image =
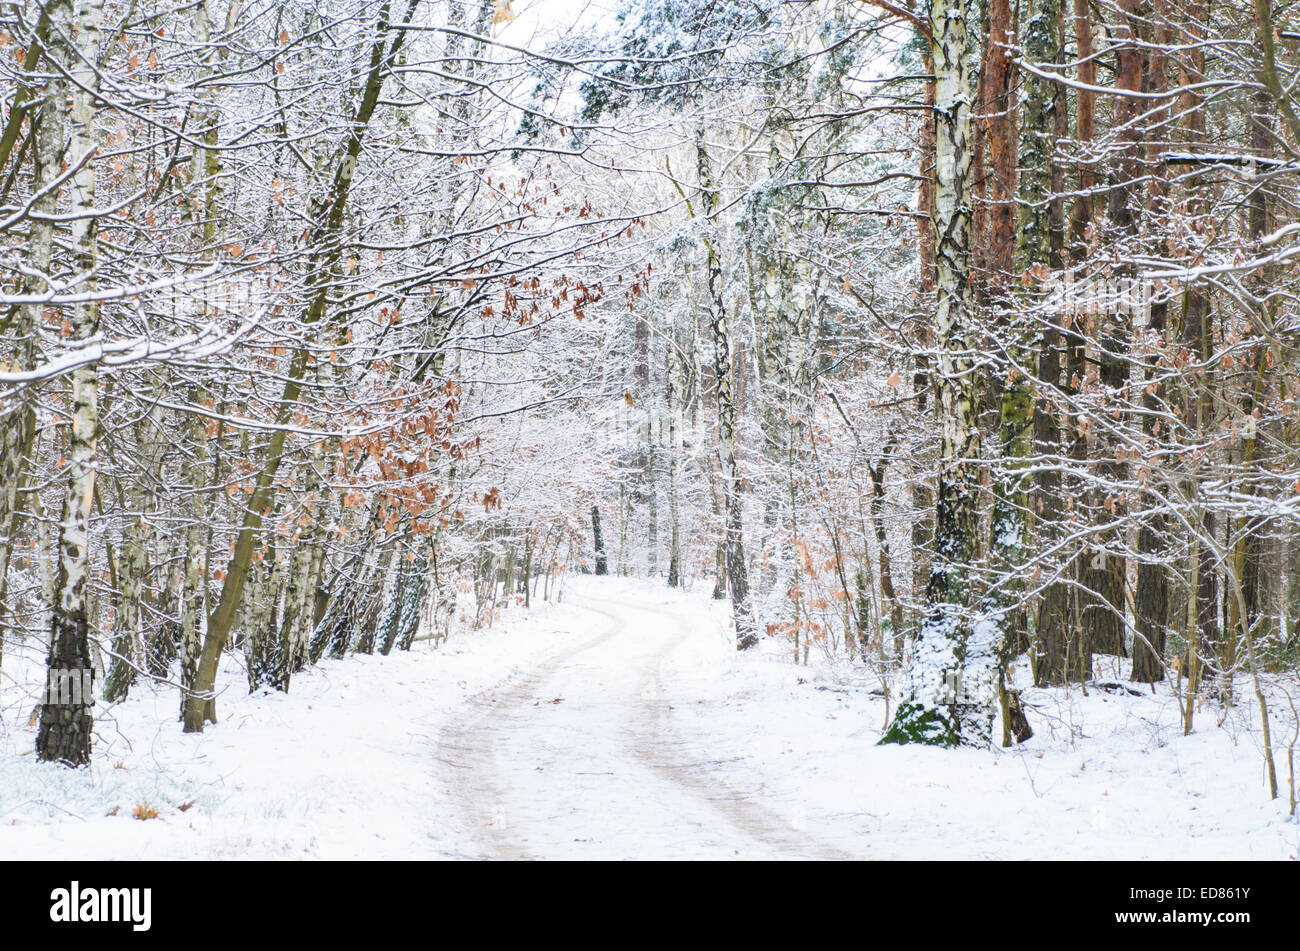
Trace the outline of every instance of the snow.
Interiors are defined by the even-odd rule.
[[[706,583],[685,594],[645,581],[580,577],[569,580],[561,603],[513,610],[487,631],[458,630],[438,649],[422,641],[410,653],[331,660],[295,678],[290,694],[246,694],[236,654],[227,656],[217,725],[200,736],[180,733],[175,691],[140,689],[97,721],[93,767],[77,771],[34,763],[29,701],[5,675],[0,743],[0,858],[33,858],[909,858],[1294,859],[1300,852],[1300,824],[1286,815],[1286,703],[1273,703],[1282,799],[1267,799],[1254,710],[1243,699],[1220,726],[1213,706],[1198,712],[1196,733],[1185,737],[1170,692],[1023,690],[1035,737],[1013,751],[877,745],[887,713],[873,676],[822,651],[806,666],[793,663],[788,643],[768,638],[755,652],[735,653],[727,603],[709,600]],[[135,821],[130,812],[146,800],[159,818]],[[5,670],[32,660],[10,650]]]

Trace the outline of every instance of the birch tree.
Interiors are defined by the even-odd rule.
[[[36,744],[37,756],[42,760],[80,766],[90,762],[93,697],[78,695],[91,667],[87,594],[90,558],[89,524],[97,473],[98,381],[94,363],[80,366],[72,373],[69,397],[71,412],[68,439],[68,479],[59,526],[58,562],[48,663],[47,695],[42,706]],[[97,286],[96,141],[94,98],[100,82],[95,68],[101,37],[102,0],[87,0],[75,17],[71,0],[51,3],[50,55],[55,68],[69,76],[72,100],[67,147],[73,172],[69,185],[70,233],[74,264],[84,299],[72,304],[71,340],[89,343],[99,331],[99,305],[92,297]],[[64,143],[57,121],[51,121],[42,133],[49,136],[46,168],[56,172]],[[59,85],[45,103],[52,108],[42,119],[46,120],[62,105]]]
[[[978,501],[981,479],[974,305],[971,285],[970,90],[965,5],[934,4],[928,17],[936,81],[936,164],[935,185],[936,295],[935,328],[938,359],[935,376],[936,406],[941,443],[940,471],[935,514],[935,552],[926,589],[927,613],[915,642],[907,690],[881,743],[918,743],[947,746],[985,743],[990,739],[992,689],[996,680],[996,627],[988,622],[972,626],[972,570],[978,551]]]

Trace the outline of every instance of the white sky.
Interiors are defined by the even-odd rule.
[[[522,46],[528,45],[533,38],[541,39],[563,34],[574,29],[593,34],[604,31],[612,27],[619,0],[510,0],[515,19],[506,24],[497,24],[498,37],[507,42]]]

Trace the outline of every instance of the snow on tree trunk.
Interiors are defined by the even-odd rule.
[[[25,78],[15,94],[0,150],[0,166],[4,166],[22,127],[24,115],[30,115],[35,139],[30,232],[25,262],[39,275],[49,275],[53,242],[53,214],[57,204],[57,190],[45,188],[59,175],[63,146],[62,98],[66,95],[66,82],[56,75],[48,79],[42,99],[33,98],[38,69],[44,58],[41,37],[48,37],[51,11],[56,7],[51,3],[42,12],[35,41],[27,54],[26,66],[30,81]],[[8,575],[18,528],[19,489],[25,477],[26,460],[34,438],[36,417],[30,390],[22,389],[0,404],[0,658],[3,652],[7,611]],[[1,363],[23,371],[33,368],[37,360],[42,304],[31,302],[16,307],[4,344],[8,352]],[[24,281],[24,290],[31,292],[48,291],[48,282],[39,277]],[[46,118],[37,125],[37,108]]]
[[[90,760],[93,694],[82,687],[88,684],[91,667],[87,597],[89,577],[88,524],[94,496],[97,470],[98,383],[96,366],[92,362],[73,370],[71,382],[71,422],[68,439],[69,478],[59,525],[58,566],[48,659],[47,695],[41,709],[36,748],[38,759],[76,766],[86,765]],[[83,293],[95,290],[97,220],[90,212],[95,208],[94,121],[93,101],[99,76],[94,67],[99,47],[102,0],[92,0],[83,9],[75,34],[71,0],[51,4],[51,55],[74,80],[68,164],[77,169],[68,186],[72,211],[71,241],[77,273],[84,276]],[[88,341],[99,332],[99,304],[90,299],[73,304],[70,336],[73,342]],[[55,140],[48,144],[62,153],[61,130],[51,122]],[[51,91],[51,112],[57,112],[62,83],[59,90]]]
[[[935,3],[930,13],[936,94],[936,180],[934,228],[936,243],[936,339],[939,357],[935,375],[941,451],[935,530],[935,549],[926,591],[927,613],[915,642],[906,691],[881,743],[917,743],[946,746],[986,744],[990,738],[997,665],[997,626],[987,619],[971,626],[969,576],[977,551],[980,438],[977,422],[978,378],[975,365],[976,327],[970,280],[971,197],[969,180],[971,119],[964,2],[952,0],[946,5]]]
[[[682,581],[680,522],[680,510],[678,489],[680,477],[680,452],[678,434],[678,415],[676,377],[680,358],[675,356],[678,348],[671,346],[666,349],[665,400],[668,428],[668,494],[670,529],[669,552],[669,563],[667,581],[669,587],[681,587]],[[676,326],[674,325],[671,339],[676,342]]]
[[[713,347],[718,423],[718,453],[724,501],[724,539],[723,548],[727,586],[731,595],[737,645],[742,650],[757,644],[757,630],[749,600],[749,590],[743,540],[743,510],[736,452],[736,409],[732,360],[733,346],[723,294],[722,262],[715,236],[705,238],[709,316]],[[703,124],[697,127],[695,136],[697,167],[702,196],[704,227],[709,228],[717,208],[718,198],[705,141]]]
[[[193,493],[190,505],[190,521],[186,530],[184,571],[181,592],[180,670],[182,687],[181,714],[183,718],[186,699],[194,686],[200,650],[205,608],[201,580],[206,571],[206,549],[204,538],[202,490],[205,484],[206,454],[206,435],[205,426],[201,418],[196,417],[190,427],[192,457],[187,458],[183,468],[184,480]]]
[[[1018,228],[1011,237],[1008,203],[1013,175],[1008,173],[1010,141],[1016,141],[1016,118],[1008,90],[1014,85],[1004,51],[990,44],[987,54],[993,61],[989,87],[1000,95],[998,134],[990,138],[996,156],[994,164],[992,241],[998,252],[991,261],[999,288],[994,298],[1007,339],[1004,376],[999,411],[998,440],[1000,473],[995,485],[990,547],[995,574],[986,607],[996,624],[1002,660],[1021,649],[1027,627],[1021,594],[1023,587],[1021,575],[1027,552],[1029,488],[1027,470],[1032,450],[1034,319],[1030,312],[1036,296],[1012,294],[1017,271],[1036,274],[1035,292],[1041,284],[1048,264],[1048,209],[1040,199],[1051,191],[1054,112],[1053,84],[1030,74],[1022,80],[1029,91],[1025,98],[1019,176],[1021,199]],[[1055,62],[1059,57],[1059,10],[1052,0],[1038,7],[1026,26],[1025,56],[1033,62]],[[1010,8],[997,2],[990,8],[995,42],[1011,44]]]
[[[321,325],[329,311],[329,293],[343,253],[338,237],[344,230],[346,208],[366,135],[391,67],[400,52],[418,0],[409,0],[401,23],[392,22],[390,3],[383,4],[377,14],[375,39],[371,43],[369,67],[351,127],[334,156],[336,163],[327,193],[313,205],[316,214],[307,233],[314,245],[310,269],[313,279],[308,286],[307,304],[302,320],[307,325]],[[217,722],[213,694],[220,657],[230,636],[262,524],[277,493],[276,476],[285,454],[286,428],[303,387],[310,352],[305,347],[297,349],[289,361],[276,418],[278,427],[272,435],[229,560],[221,595],[209,621],[195,676],[195,691],[185,706],[184,731],[201,733],[205,722]]]
[[[121,590],[114,627],[113,656],[105,682],[104,697],[109,703],[124,699],[135,682],[142,664],[148,659],[153,673],[165,675],[166,670],[158,671],[151,655],[147,657],[141,638],[142,605],[149,567],[149,552],[152,536],[148,515],[155,503],[153,484],[146,474],[156,470],[160,456],[160,414],[156,402],[135,427],[136,458],[140,461],[142,476],[128,493],[138,510],[127,529],[122,561]],[[154,379],[155,391],[161,381]]]
[[[601,527],[600,516],[598,507],[593,505],[591,509],[591,517],[595,558],[594,573],[599,576],[608,575],[608,562]]]

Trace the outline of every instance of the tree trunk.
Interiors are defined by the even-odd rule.
[[[40,715],[36,747],[38,759],[78,766],[90,761],[93,697],[84,692],[70,699],[52,688],[72,678],[74,683],[89,684],[91,665],[87,595],[90,571],[88,526],[97,470],[98,385],[96,364],[90,363],[73,370],[71,384],[71,422],[68,441],[69,480],[59,527],[58,567],[48,659],[49,687]],[[98,88],[98,74],[94,68],[99,47],[102,0],[92,0],[83,8],[76,37],[79,50],[71,49],[73,9],[70,0],[55,0],[50,4],[52,57],[75,81],[71,114],[70,165],[78,168],[70,183],[72,213],[71,241],[77,273],[85,276],[83,287],[90,293],[97,287],[97,219],[94,215],[96,186],[93,98]],[[72,342],[87,342],[99,332],[99,304],[89,301],[73,305]],[[43,145],[45,169],[56,169],[62,150],[61,127],[52,120],[44,130],[50,137]],[[61,108],[63,83],[53,79],[47,120]]]
[[[747,649],[757,644],[757,628],[749,602],[747,571],[744,550],[741,489],[736,454],[736,407],[733,390],[734,378],[731,356],[733,346],[723,296],[721,259],[715,236],[706,236],[708,301],[713,345],[718,422],[718,454],[724,501],[724,551],[727,586],[731,595],[737,647]],[[697,167],[702,197],[704,226],[711,227],[718,199],[705,142],[704,128],[701,123],[695,134]]]
[[[921,126],[918,172],[921,180],[918,189],[918,311],[933,308],[936,274],[935,186],[936,178],[936,80],[931,78],[924,82],[924,112]],[[913,480],[910,490],[912,526],[910,531],[913,596],[918,601],[924,599],[929,573],[929,563],[934,537],[934,503],[933,490],[927,479],[923,477]],[[927,412],[931,391],[934,387],[927,348],[933,342],[929,327],[924,325],[918,332],[920,350],[915,354],[912,381],[918,416]],[[934,76],[934,56],[927,41],[921,52],[924,69],[929,76]]]
[[[57,208],[58,191],[46,187],[58,177],[64,149],[64,100],[68,91],[65,79],[53,74],[46,83],[44,94],[37,100],[40,62],[45,55],[52,13],[60,11],[60,4],[50,3],[42,8],[33,41],[25,56],[25,77],[16,90],[5,129],[0,139],[0,169],[4,168],[26,117],[30,117],[28,142],[35,141],[30,230],[25,262],[42,275],[50,275],[53,243],[53,214]],[[6,601],[8,573],[18,530],[19,489],[24,481],[26,462],[35,434],[36,419],[30,390],[20,389],[0,414],[0,653],[2,657],[5,622],[9,612]],[[30,302],[14,308],[11,318],[0,318],[0,331],[6,331],[6,345],[13,347],[7,360],[24,370],[33,368],[37,361],[39,339],[37,331],[43,307]],[[26,292],[49,291],[47,279],[28,280],[23,285]]]
[[[595,560],[594,573],[598,576],[604,576],[608,574],[608,564],[601,527],[600,516],[598,507],[593,505],[591,509],[591,515]]]
[[[934,4],[929,14],[936,84],[936,188],[934,226],[936,245],[936,338],[939,356],[936,378],[941,453],[935,524],[935,551],[926,592],[928,612],[916,641],[907,691],[881,743],[920,743],[946,746],[985,744],[990,741],[997,661],[996,627],[990,623],[970,627],[970,575],[977,552],[978,498],[981,482],[978,413],[978,379],[975,371],[976,325],[970,275],[970,89],[967,58],[966,7],[960,0]]]
[[[184,720],[184,732],[201,732],[205,722],[216,722],[214,688],[220,657],[229,637],[251,561],[252,552],[275,493],[275,478],[284,454],[286,432],[303,385],[307,366],[308,350],[297,349],[290,361],[276,419],[278,426],[270,438],[268,450],[236,540],[219,600],[208,624],[196,674],[194,693],[187,698]],[[321,210],[311,229],[312,244],[318,249],[309,268],[315,282],[310,288],[304,324],[319,324],[326,315],[328,296],[343,251],[337,238],[343,229],[345,208],[365,135],[391,66],[401,48],[418,0],[409,0],[403,20],[397,26],[390,22],[390,2],[385,2],[378,12],[376,37],[372,45],[369,68],[350,133],[342,145],[330,190],[317,207]]]
[[[870,505],[874,533],[877,543],[881,596],[888,603],[890,611],[889,620],[891,629],[889,635],[893,642],[895,654],[901,657],[904,647],[903,622],[903,610],[893,582],[891,555],[884,515],[884,507],[886,495],[885,480],[886,472],[892,453],[896,450],[898,443],[896,434],[891,432],[882,451],[879,462],[869,468],[872,485],[872,497]],[[861,583],[862,573],[858,571],[859,597],[864,593]],[[867,632],[860,628],[860,636],[867,639]],[[882,630],[882,641],[886,633]]]
[[[1123,538],[1108,525],[1119,523],[1126,506],[1116,486],[1127,477],[1128,466],[1117,458],[1115,440],[1099,439],[1096,471],[1100,485],[1092,494],[1093,515],[1098,528],[1088,560],[1084,583],[1086,592],[1081,620],[1093,652],[1125,657],[1125,593],[1126,559],[1121,554]],[[1127,95],[1116,100],[1116,121],[1120,145],[1108,195],[1110,225],[1122,236],[1135,236],[1142,211],[1137,183],[1141,172],[1141,141],[1143,130],[1138,125],[1144,103]],[[1121,404],[1130,369],[1124,357],[1130,347],[1132,312],[1118,305],[1114,314],[1105,315],[1105,326],[1100,335],[1100,383],[1108,403]],[[1143,74],[1143,52],[1140,45],[1141,23],[1137,0],[1121,0],[1121,19],[1117,26],[1117,88],[1140,93]]]
[[[1034,672],[1037,686],[1059,685],[1086,680],[1091,676],[1091,650],[1080,623],[1078,606],[1080,594],[1075,584],[1082,580],[1084,565],[1078,553],[1064,553],[1060,565],[1048,565],[1064,579],[1047,583],[1039,603],[1035,627]],[[1039,379],[1047,391],[1057,387],[1068,397],[1075,395],[1084,372],[1084,346],[1081,311],[1063,309],[1057,321],[1045,327],[1039,353]],[[1060,532],[1066,512],[1062,499],[1073,509],[1073,500],[1082,496],[1077,474],[1046,466],[1038,478],[1035,513],[1044,527],[1041,542],[1050,545]],[[1059,410],[1040,401],[1035,412],[1035,441],[1039,454],[1063,454],[1073,463],[1084,464],[1087,454],[1087,438],[1081,426],[1059,419]],[[1091,160],[1078,163],[1078,193],[1071,207],[1068,244],[1070,261],[1077,266],[1087,259],[1092,230],[1095,176]],[[1091,12],[1087,0],[1074,0],[1074,28],[1078,57],[1077,73],[1080,84],[1093,87],[1097,79],[1097,64],[1093,56]],[[1084,87],[1076,90],[1076,140],[1086,159],[1094,136],[1095,93]]]
[[[1152,494],[1146,496],[1149,510],[1139,527],[1137,576],[1134,597],[1134,620],[1135,630],[1131,680],[1153,684],[1163,679],[1165,671],[1163,657],[1169,617],[1168,572],[1166,567],[1168,522],[1161,507],[1163,501]],[[1143,388],[1143,410],[1142,433],[1147,444],[1154,445],[1157,435],[1156,420],[1164,405],[1164,386],[1158,381],[1156,349],[1163,343],[1167,324],[1168,302],[1162,298],[1151,301],[1145,331],[1153,353],[1146,358],[1143,372],[1148,381]],[[1157,0],[1153,7],[1155,14],[1154,43],[1147,51],[1144,88],[1150,92],[1164,92],[1167,88],[1167,64],[1164,52],[1174,41],[1167,0]],[[1151,180],[1148,193],[1149,211],[1158,216],[1165,207],[1167,189],[1163,179],[1156,177]],[[1156,116],[1159,123],[1156,133],[1146,136],[1148,160],[1156,160],[1164,143],[1163,128],[1168,119],[1166,109]]]
[[[665,401],[669,428],[668,441],[668,495],[670,527],[668,585],[674,588],[682,586],[681,548],[678,486],[679,480],[678,413],[674,380],[675,374],[672,353],[675,348],[671,346],[667,348],[666,387]]]

